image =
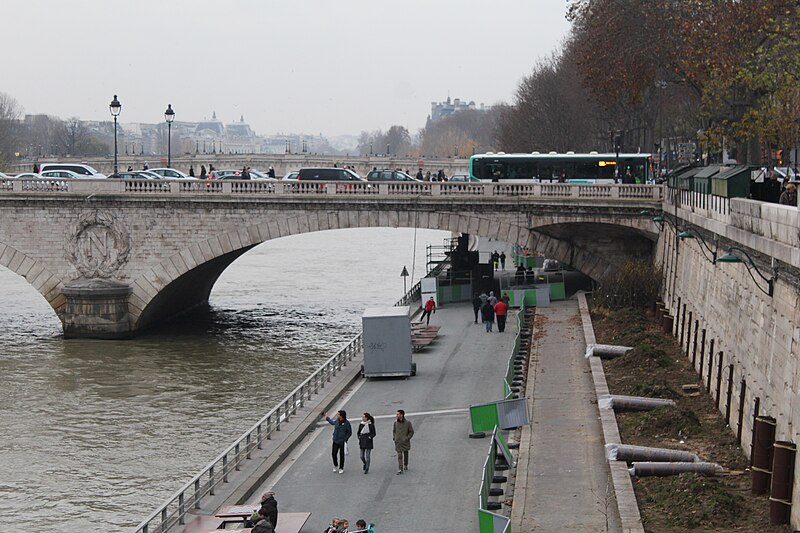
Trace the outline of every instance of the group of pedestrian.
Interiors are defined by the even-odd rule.
[[[339,410],[335,419],[328,417],[326,412],[321,413],[328,423],[334,426],[332,437],[332,448],[333,472],[343,475],[347,450],[347,442],[352,435],[352,427],[344,410]],[[398,464],[397,474],[402,474],[404,470],[408,470],[409,454],[411,447],[410,442],[414,434],[413,424],[405,418],[405,411],[401,409],[397,411],[392,433]],[[357,430],[363,473],[368,475],[371,463],[371,452],[374,448],[374,439],[376,435],[375,419],[370,413],[364,412]]]
[[[797,184],[792,182],[787,174],[781,181],[774,171],[767,171],[763,183],[753,182],[751,190],[751,197],[767,202],[776,203],[783,205],[798,206]]]
[[[498,332],[504,332],[509,305],[509,297],[504,295],[499,299],[495,296],[493,291],[490,291],[488,295],[484,292],[479,294],[475,292],[472,300],[475,320],[476,325],[478,322],[479,313],[487,332],[492,332],[495,321],[497,322]]]
[[[436,174],[432,174],[430,170],[424,173],[420,166],[415,177],[419,180],[427,182],[446,182],[447,180],[446,175],[443,169],[439,169]]]
[[[356,530],[349,530],[349,521],[346,519],[335,517],[331,521],[330,526],[325,529],[322,533],[351,533],[366,532],[368,527],[366,522],[363,519],[356,521]]]
[[[495,270],[498,269],[498,265],[502,270],[505,270],[506,255],[503,250],[500,254],[495,249],[491,255],[491,260]]]

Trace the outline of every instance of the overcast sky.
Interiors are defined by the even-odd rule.
[[[116,93],[123,106],[120,122],[159,122],[169,102],[176,113],[176,120],[197,121],[215,114],[225,123],[244,117],[258,134],[299,133],[334,135],[404,125],[413,133],[423,126],[432,102],[452,97],[489,105],[511,99],[517,84],[538,59],[551,53],[568,32],[565,0],[282,0],[141,0],[131,1],[85,0],[2,0],[4,22],[0,35],[0,90],[16,98],[26,112],[95,120],[110,120],[108,104]]]

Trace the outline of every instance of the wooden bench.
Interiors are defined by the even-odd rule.
[[[187,524],[184,529],[184,533],[206,533],[209,531],[219,528],[222,524],[222,519],[212,516],[197,516]]]
[[[276,533],[299,533],[312,514],[308,512],[279,512],[278,519],[278,525],[276,529]]]

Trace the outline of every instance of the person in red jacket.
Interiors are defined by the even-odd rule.
[[[504,332],[506,323],[508,304],[507,305],[508,297],[504,295],[494,306],[494,310],[498,327],[498,332]]]
[[[436,309],[436,305],[433,297],[432,296],[424,303],[424,310],[420,318],[420,322],[427,318],[426,324],[429,325],[431,313],[435,313]]]

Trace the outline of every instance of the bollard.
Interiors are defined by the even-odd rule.
[[[752,494],[757,495],[766,493],[770,486],[773,444],[775,436],[776,422],[774,418],[766,416],[759,416],[756,420],[755,442],[753,443],[752,460],[753,464],[752,471],[752,483],[751,490]]]
[[[793,477],[796,448],[796,444],[786,441],[775,441],[773,449],[772,478],[770,496],[770,525],[788,524],[791,508]]]

